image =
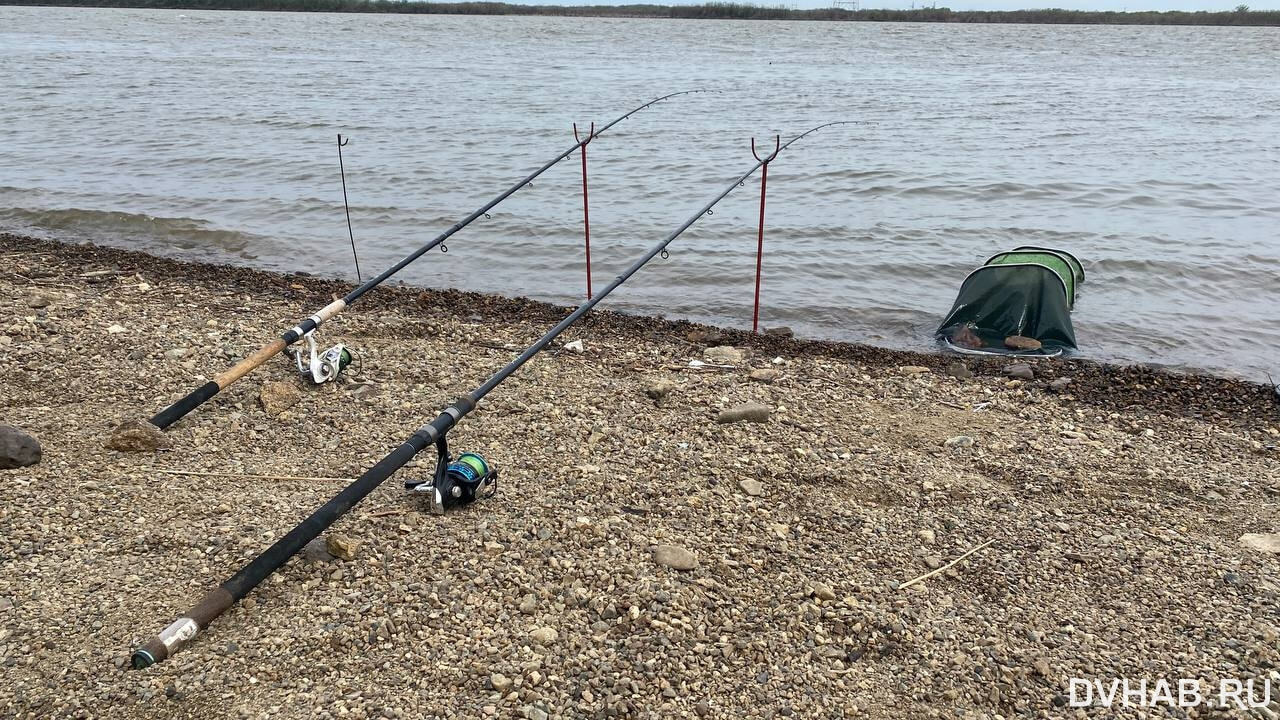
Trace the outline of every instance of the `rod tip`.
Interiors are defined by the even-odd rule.
[[[146,669],[156,663],[155,659],[148,651],[139,649],[134,652],[131,659],[133,669],[138,670]]]

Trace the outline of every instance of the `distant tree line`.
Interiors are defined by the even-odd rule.
[[[706,19],[808,20],[833,21],[991,23],[1280,26],[1280,11],[1251,11],[1245,4],[1226,12],[1153,11],[1149,12],[1078,11],[1051,9],[1008,11],[953,11],[947,8],[926,8],[907,10],[867,9],[854,11],[836,7],[805,10],[731,2],[713,2],[700,5],[652,5],[648,4],[573,6],[543,5],[519,5],[500,2],[425,2],[417,0],[0,0],[0,5],[93,7],[201,10],[235,10],[484,15],[532,15]]]

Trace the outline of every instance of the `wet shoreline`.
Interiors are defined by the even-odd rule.
[[[1136,365],[1122,365],[1077,358],[1031,360],[1037,375],[1036,384],[1046,386],[1059,377],[1072,377],[1070,392],[1077,400],[1106,410],[1137,409],[1194,418],[1225,420],[1253,427],[1264,426],[1280,413],[1280,400],[1270,385],[1240,379]],[[71,243],[0,233],[0,252],[51,253],[68,262],[111,266],[134,272],[153,273],[210,286],[254,292],[268,291],[278,300],[302,302],[306,310],[299,320],[354,287],[350,282],[300,273],[280,273],[233,265],[162,258],[148,253],[86,243]],[[1002,376],[1004,368],[1018,360],[900,350],[847,342],[753,335],[746,331],[609,311],[608,302],[580,322],[581,327],[640,337],[660,335],[687,342],[690,335],[713,333],[727,344],[749,346],[761,354],[800,354],[860,362],[881,367],[917,366],[944,373],[952,363],[963,362],[977,375]],[[545,323],[548,329],[573,308],[539,301],[465,291],[425,289],[400,284],[393,278],[361,299],[347,314],[424,308],[456,318],[476,316],[497,323],[532,320]],[[327,334],[340,335],[341,328],[328,327]],[[411,327],[403,329],[407,336],[419,331]]]

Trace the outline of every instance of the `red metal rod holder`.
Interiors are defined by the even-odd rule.
[[[573,127],[575,139],[579,142],[582,172],[582,193],[583,201],[584,235],[587,299],[591,299],[593,294],[592,289],[592,281],[590,247],[590,235],[587,163],[587,155],[586,146],[595,137],[594,122],[592,122],[588,138],[584,141],[579,138],[578,130],[574,122]]]
[[[768,168],[770,163],[776,156],[780,150],[780,135],[775,135],[775,152],[763,160],[757,153],[753,137],[751,141],[751,148],[754,157],[762,163],[759,222],[753,317],[753,334],[758,334],[758,325],[762,268],[763,244],[763,237],[765,222],[765,212]]]

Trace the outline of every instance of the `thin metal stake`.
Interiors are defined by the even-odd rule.
[[[777,155],[780,149],[780,135],[775,135],[775,152],[762,160],[756,151],[754,137],[751,142],[752,155],[762,164],[761,179],[757,258],[755,284],[753,319],[753,334],[758,334],[758,322],[760,299],[760,291],[762,268],[763,239],[767,182],[767,173],[769,164]]]
[[[586,274],[587,300],[592,299],[592,279],[590,249],[590,233],[587,170],[587,159],[586,146],[595,137],[594,120],[591,124],[591,130],[586,141],[580,140],[575,122],[573,126],[575,138],[579,143],[581,155],[583,197],[584,235]]]
[[[350,216],[346,185],[345,180],[345,170],[342,155],[342,147],[349,143],[349,137],[345,142],[340,132],[337,136],[337,142],[344,201],[344,205],[355,266],[357,274],[357,281],[363,283],[360,271]]]

